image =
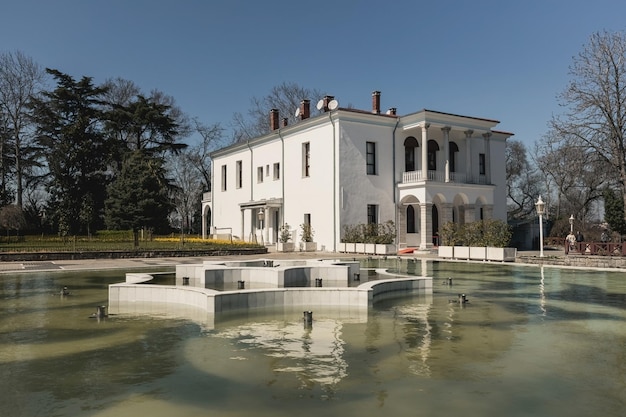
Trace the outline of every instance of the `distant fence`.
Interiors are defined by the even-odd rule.
[[[565,244],[565,254],[595,255],[604,256],[626,256],[626,243],[582,242],[577,242],[573,244]]]

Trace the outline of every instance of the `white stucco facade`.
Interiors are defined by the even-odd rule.
[[[266,244],[276,244],[281,225],[289,224],[295,244],[301,240],[299,224],[310,223],[315,233],[314,238],[319,250],[336,251],[345,226],[371,222],[382,223],[392,219],[397,228],[396,244],[400,247],[427,249],[437,243],[437,231],[448,221],[463,223],[490,218],[506,220],[505,145],[510,133],[493,130],[499,121],[425,110],[399,117],[392,111],[382,115],[373,99],[372,111],[337,108],[313,117],[305,118],[290,126],[279,126],[275,120],[270,134],[224,148],[213,153],[212,193],[205,193],[203,201],[203,235],[230,235],[248,241],[252,240]]]

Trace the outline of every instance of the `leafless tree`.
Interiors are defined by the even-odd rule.
[[[507,200],[507,210],[509,219],[525,219],[532,215],[535,208],[534,203],[536,198],[544,190],[542,187],[542,177],[535,167],[531,165],[528,160],[526,146],[521,142],[516,140],[512,140],[507,142],[505,158],[506,168]]]
[[[26,171],[36,164],[36,155],[32,146],[33,136],[33,131],[28,112],[28,106],[30,99],[41,91],[44,86],[46,78],[46,71],[21,51],[0,54],[0,107],[3,120],[3,131],[1,147],[6,145],[5,139],[9,139],[12,147],[11,160],[15,177],[16,205],[21,208],[23,204],[24,184],[24,178]],[[6,162],[4,158],[5,150],[0,148],[0,153],[3,157],[2,164]],[[2,176],[8,170],[2,165]]]
[[[574,59],[569,71],[571,79],[566,89],[560,94],[559,99],[565,110],[564,114],[553,117],[551,127],[555,136],[570,146],[577,146],[592,153],[595,157],[605,162],[611,177],[606,180],[618,182],[626,203],[626,34],[621,32],[601,32],[592,35],[588,43]]]
[[[202,179],[198,172],[192,164],[191,159],[188,154],[192,151],[186,149],[177,154],[171,155],[168,162],[169,170],[172,175],[172,199],[174,203],[177,216],[180,221],[181,232],[185,231],[192,232],[194,213],[199,209],[203,188]]]
[[[285,82],[281,84],[273,87],[267,95],[260,98],[254,96],[251,100],[251,106],[245,116],[241,113],[235,113],[232,120],[233,136],[232,141],[237,142],[249,139],[269,133],[269,117],[271,109],[278,109],[281,118],[287,118],[290,125],[296,122],[295,111],[299,107],[302,100],[307,99],[313,103],[312,112],[316,111],[314,104],[324,95],[318,90],[306,88],[295,83]]]
[[[224,130],[219,123],[208,125],[203,124],[197,119],[193,119],[192,123],[195,131],[201,136],[202,140],[196,144],[189,147],[189,152],[185,152],[185,154],[194,168],[195,168],[202,178],[202,185],[203,191],[210,191],[211,187],[211,166],[212,162],[210,157],[210,153],[225,144],[224,137]]]

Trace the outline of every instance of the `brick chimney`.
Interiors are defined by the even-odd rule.
[[[380,114],[380,91],[374,91],[372,94],[372,113],[376,114]]]
[[[284,127],[288,126],[288,118],[283,118],[282,121],[282,126]]]
[[[270,131],[278,130],[279,126],[279,110],[277,109],[271,109],[270,112]]]
[[[330,110],[329,108],[329,104],[333,99],[334,101],[334,96],[326,95],[323,99],[323,110],[324,112],[328,112]]]
[[[310,100],[306,99],[308,100],[303,100],[301,101],[300,110],[300,118],[301,120],[308,119],[310,116]]]

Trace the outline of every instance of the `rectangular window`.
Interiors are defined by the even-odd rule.
[[[221,185],[222,191],[226,191],[227,189],[227,165],[222,165],[221,170]]]
[[[269,163],[267,166],[266,164],[265,171],[265,175],[268,176],[269,176],[270,172]]]
[[[480,153],[479,156],[479,174],[481,175],[485,175],[486,171],[485,159],[485,155],[484,153]]]
[[[307,142],[302,144],[302,173],[303,177],[309,177],[310,175],[310,144],[311,143]]]
[[[242,161],[240,160],[238,161],[236,161],[236,188],[242,188]]]
[[[263,181],[263,167],[261,166],[257,168],[257,183],[262,183]]]
[[[273,168],[273,179],[276,180],[280,179],[280,163],[274,163]]]
[[[376,166],[376,142],[366,142],[366,153],[367,175],[377,175]]]
[[[367,207],[367,224],[377,224],[378,222],[378,205],[368,204]]]

